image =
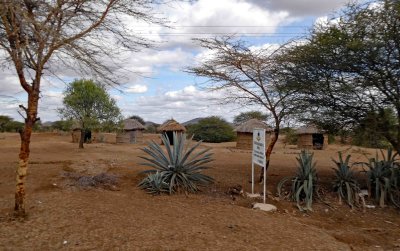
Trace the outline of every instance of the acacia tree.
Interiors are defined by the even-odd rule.
[[[98,84],[91,80],[76,80],[69,85],[64,92],[63,107],[59,111],[62,116],[67,119],[78,121],[81,129],[81,134],[79,142],[79,148],[84,148],[83,144],[86,130],[99,128],[106,123],[108,127],[113,124],[116,129],[122,118],[120,111],[116,104],[116,101],[110,97],[105,88],[105,87]]]
[[[108,59],[116,59],[122,48],[132,50],[150,46],[149,41],[135,35],[129,25],[132,19],[152,23],[162,23],[151,11],[156,0],[59,0],[55,1],[43,0],[0,0],[0,47],[5,53],[0,53],[0,60],[13,66],[19,79],[22,89],[26,92],[28,97],[26,105],[19,105],[24,114],[25,125],[21,133],[21,146],[17,171],[15,199],[15,216],[25,216],[25,181],[27,173],[32,129],[34,125],[38,120],[38,103],[40,96],[42,79],[44,75],[57,73],[60,69],[70,68],[79,70],[87,76],[95,76],[103,79],[109,83],[117,83],[114,77],[115,62]]]
[[[303,114],[305,118],[311,120],[325,128],[333,130],[356,128],[372,118],[379,129],[373,133],[381,133],[394,148],[400,151],[400,28],[400,1],[377,0],[362,4],[355,4],[348,6],[340,17],[333,22],[316,27],[307,41],[295,46],[288,47],[282,57],[282,76],[287,84],[287,89],[295,89],[299,92],[298,99],[306,103],[308,113]],[[394,111],[395,121],[388,115],[388,110]]]
[[[221,90],[226,94],[222,102],[229,103],[237,103],[243,105],[257,105],[263,107],[271,116],[273,120],[274,131],[273,136],[266,149],[266,168],[268,168],[272,151],[278,139],[280,131],[280,126],[284,118],[294,110],[286,102],[293,92],[292,90],[283,92],[281,89],[282,84],[275,73],[276,65],[275,56],[279,54],[279,50],[271,50],[271,48],[264,48],[251,50],[241,41],[235,41],[229,38],[199,39],[197,40],[202,47],[211,51],[212,56],[200,63],[200,65],[187,69],[188,72],[198,76],[207,78],[210,84],[209,86],[210,90]],[[262,181],[263,177],[261,169],[260,182]]]
[[[243,112],[238,115],[234,117],[234,121],[232,122],[236,125],[239,125],[251,119],[257,119],[262,121],[266,121],[268,118],[268,114],[260,112],[261,111],[251,111],[247,112]]]

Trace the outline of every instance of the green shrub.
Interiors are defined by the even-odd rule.
[[[291,188],[288,197],[297,202],[297,206],[300,211],[312,211],[313,196],[316,190],[317,178],[317,174],[315,166],[316,164],[313,160],[313,154],[303,149],[297,158],[298,166],[297,172],[295,176],[286,177],[280,181],[277,188],[279,197],[282,193],[282,189],[284,185],[287,181],[291,180]],[[305,207],[301,207],[301,202],[304,202]]]
[[[282,131],[285,136],[285,144],[292,145],[297,145],[298,137],[297,133],[296,135],[296,130],[295,130],[291,128],[287,127],[288,128],[284,128]]]
[[[358,202],[359,198],[358,193],[360,192],[360,188],[358,183],[353,172],[349,163],[351,155],[346,156],[345,160],[343,160],[341,152],[339,152],[339,161],[332,159],[335,164],[336,164],[336,168],[334,168],[335,175],[336,175],[333,187],[337,193],[340,203],[343,198],[349,206],[353,207]]]
[[[188,134],[193,136],[193,140],[200,140],[206,142],[216,143],[233,141],[235,138],[235,134],[231,125],[227,122],[221,118],[213,116],[214,117],[205,118],[201,120],[196,124],[191,125],[188,129]]]
[[[147,161],[140,164],[154,168],[150,170],[144,171],[151,174],[139,184],[139,187],[146,190],[151,193],[156,193],[167,192],[170,194],[180,191],[189,192],[194,192],[198,191],[200,186],[214,182],[212,178],[201,173],[201,172],[209,167],[204,165],[214,160],[212,158],[212,153],[209,153],[209,148],[197,151],[196,150],[200,145],[201,141],[191,146],[190,144],[186,145],[186,134],[181,134],[173,133],[174,145],[170,145],[169,138],[162,134],[162,140],[166,151],[163,151],[160,145],[153,141],[149,143],[148,148],[141,149],[149,156],[141,156],[139,157]]]
[[[381,149],[382,160],[378,160],[380,159],[377,153],[375,158],[370,158],[368,162],[363,163],[368,167],[367,174],[367,182],[370,196],[371,195],[374,197],[376,201],[381,207],[385,206],[385,202],[390,200],[395,206],[400,207],[400,170],[400,163],[398,159],[396,159],[398,153],[394,154],[392,149],[388,148],[386,156]]]

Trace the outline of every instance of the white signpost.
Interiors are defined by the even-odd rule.
[[[266,170],[265,166],[266,162],[265,149],[265,129],[259,129],[255,128],[257,129],[253,129],[253,140],[252,161],[252,194],[254,194],[254,164],[261,166],[264,170],[264,189],[263,194],[264,204],[266,201]]]

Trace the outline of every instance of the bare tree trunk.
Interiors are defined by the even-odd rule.
[[[20,132],[21,140],[21,146],[19,156],[19,164],[16,171],[16,183],[15,202],[14,213],[16,217],[25,217],[26,214],[25,209],[25,183],[27,174],[28,166],[28,162],[30,151],[30,142],[32,131],[33,126],[37,119],[38,104],[39,96],[37,91],[33,91],[30,93],[28,93],[28,109],[26,109],[27,117],[25,123],[24,129]]]
[[[271,155],[274,147],[278,139],[279,135],[279,128],[278,128],[274,130],[274,136],[271,140],[266,150],[266,165],[265,167],[267,172],[269,166],[270,160]],[[263,172],[263,168],[261,168],[260,171],[260,176],[259,181],[261,184],[264,180],[263,179],[264,177]]]
[[[84,141],[85,135],[85,131],[82,127],[81,129],[81,133],[79,143],[79,148],[82,149],[84,148]]]

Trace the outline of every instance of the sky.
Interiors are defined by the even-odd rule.
[[[259,107],[244,107],[232,104],[222,105],[218,102],[223,94],[207,91],[203,84],[205,80],[185,73],[184,69],[197,63],[208,53],[194,42],[193,38],[210,38],[223,35],[233,35],[239,37],[251,46],[279,45],[293,39],[299,39],[307,34],[314,24],[320,20],[324,20],[345,6],[346,1],[338,0],[198,0],[172,3],[162,7],[158,11],[170,21],[170,28],[153,25],[144,25],[131,28],[144,36],[155,41],[153,48],[130,53],[127,58],[126,67],[132,72],[118,88],[110,88],[109,93],[116,101],[121,110],[124,117],[139,115],[147,121],[161,123],[168,119],[173,118],[179,122],[184,122],[198,117],[219,116],[231,122],[240,112],[252,110],[260,110],[266,112]],[[42,122],[60,120],[57,109],[62,107],[63,91],[69,82],[80,77],[70,72],[64,74],[59,79],[52,77],[45,77],[42,83],[42,89],[39,107],[39,116]],[[21,122],[22,118],[18,113],[18,104],[26,104],[26,96],[20,86],[14,70],[11,66],[0,67],[0,115],[7,115]]]

